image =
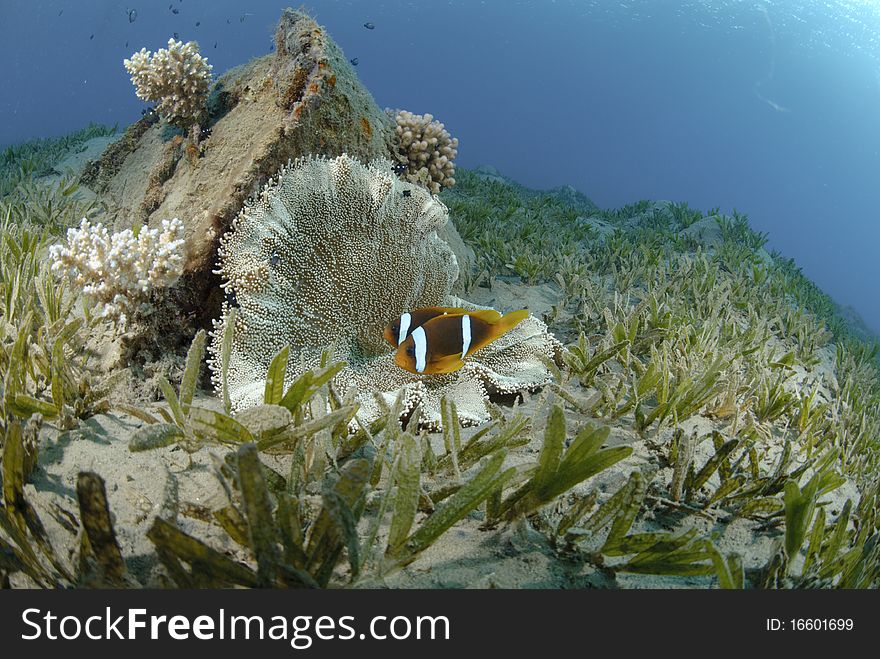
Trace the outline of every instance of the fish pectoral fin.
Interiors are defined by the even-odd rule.
[[[450,373],[459,370],[465,365],[460,356],[461,355],[450,355],[430,362],[427,367],[425,373],[441,374]]]

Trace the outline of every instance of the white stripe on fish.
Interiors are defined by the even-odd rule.
[[[406,312],[401,315],[400,320],[400,326],[398,338],[398,346],[406,339],[411,322],[411,314],[408,312]]]
[[[426,365],[427,345],[427,338],[423,327],[419,325],[412,333],[412,337],[414,342],[415,354],[415,368],[418,373],[422,373],[425,369]]]
[[[471,343],[471,326],[470,317],[468,314],[464,314],[461,321],[462,341],[462,360],[466,356]]]

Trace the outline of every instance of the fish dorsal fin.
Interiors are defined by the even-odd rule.
[[[490,324],[494,324],[500,320],[503,316],[497,310],[491,309],[481,309],[479,310],[468,311],[465,313],[475,319],[478,319]]]
[[[412,310],[412,313],[431,313],[434,315],[442,315],[446,314],[451,315],[458,315],[466,313],[470,313],[470,311],[466,309],[458,307],[449,307],[436,306],[432,307],[425,307]]]

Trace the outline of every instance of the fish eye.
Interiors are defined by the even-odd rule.
[[[410,356],[414,356],[415,352],[413,347],[409,347],[407,348],[406,349],[406,354]]]

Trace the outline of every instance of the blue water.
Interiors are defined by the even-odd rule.
[[[644,198],[685,201],[705,211],[714,206],[747,213],[755,229],[770,233],[770,246],[795,259],[809,276],[841,303],[854,306],[873,328],[880,332],[880,257],[880,1],[808,1],[516,0],[312,1],[305,6],[359,64],[357,71],[380,105],[434,113],[460,141],[458,163],[467,167],[488,163],[531,188],[572,184],[602,206],[617,206]],[[143,105],[135,96],[121,60],[142,47],[156,51],[176,31],[183,41],[196,39],[217,73],[269,51],[273,29],[284,2],[204,0],[0,2],[0,145],[67,133],[92,121],[124,125],[139,118]]]

